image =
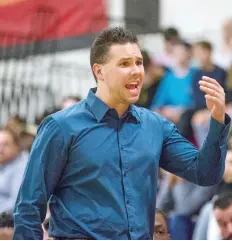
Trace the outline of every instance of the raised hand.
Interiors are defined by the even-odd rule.
[[[206,99],[206,105],[209,111],[210,109],[211,113],[211,114],[214,119],[222,123],[224,123],[225,119],[225,94],[224,90],[220,84],[214,79],[204,76],[203,75],[202,80],[199,81],[200,87],[201,90],[206,93],[205,97]]]

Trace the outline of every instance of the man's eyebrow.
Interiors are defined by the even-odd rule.
[[[119,60],[120,61],[124,61],[122,60],[126,61],[124,60],[130,60],[134,58],[131,57],[124,57]],[[143,58],[141,57],[136,57],[136,59],[143,60]]]

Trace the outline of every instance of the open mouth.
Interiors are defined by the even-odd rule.
[[[139,83],[138,82],[134,82],[129,84],[128,85],[127,83],[126,88],[130,90],[137,89],[139,85]]]
[[[131,97],[132,96],[137,98],[140,92],[140,90],[139,85],[140,85],[138,81],[135,81],[130,83],[126,85],[125,86],[125,87],[128,91]]]

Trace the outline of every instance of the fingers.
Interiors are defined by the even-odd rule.
[[[201,85],[200,88],[200,90],[206,93],[206,95],[207,95],[218,98],[223,104],[225,101],[225,93],[220,90],[216,89],[218,90],[212,89],[214,88],[209,88]]]
[[[224,94],[220,93],[219,94],[216,90],[202,86],[200,86],[200,88],[202,91],[206,93],[206,95],[214,97],[219,99],[220,101],[224,102]]]
[[[225,119],[225,95],[224,90],[220,84],[214,79],[207,77],[204,76],[200,82],[199,80],[200,88],[201,90],[206,93],[205,97],[206,99],[206,103],[207,107],[211,112],[212,117],[218,121],[222,123],[224,123]]]
[[[224,90],[223,88],[219,87],[218,86],[208,82],[204,81],[199,81],[200,86],[206,87],[210,89],[214,90],[219,93],[225,95]]]
[[[222,86],[214,79],[206,76],[204,76],[201,78],[205,81],[207,81],[207,82],[215,85],[219,88],[223,90]]]
[[[206,93],[206,95],[218,98],[223,104],[225,101],[225,95],[224,90],[218,82],[214,79],[204,76],[203,76],[202,80],[199,81],[200,87],[201,90]]]

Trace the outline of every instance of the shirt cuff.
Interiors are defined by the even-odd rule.
[[[212,117],[211,116],[210,122],[209,131],[206,139],[208,143],[209,142],[214,143],[220,141],[222,137],[224,139],[226,139],[228,135],[231,122],[231,119],[229,115],[227,114],[225,114],[225,123],[223,124],[219,122]]]

